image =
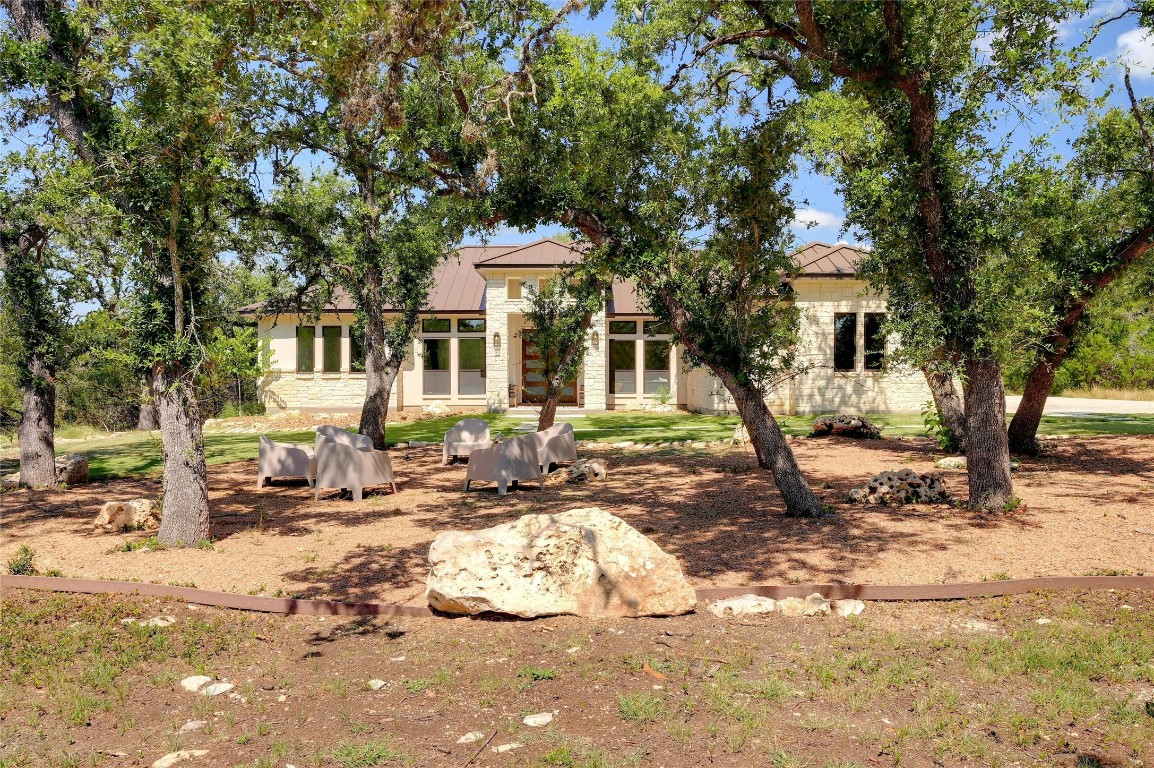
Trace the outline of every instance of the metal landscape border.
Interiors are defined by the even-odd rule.
[[[1035,592],[1081,590],[1154,590],[1154,576],[1058,576],[963,583],[910,585],[824,584],[796,585],[766,585],[699,589],[696,593],[699,602],[706,603],[747,594],[773,598],[802,597],[817,593],[828,599],[857,599],[865,601],[934,601],[1003,596]],[[438,615],[427,606],[368,602],[356,602],[247,595],[143,582],[0,574],[0,590],[15,588],[77,593],[134,595],[173,598],[200,605],[270,613],[327,616],[365,616],[426,617]]]

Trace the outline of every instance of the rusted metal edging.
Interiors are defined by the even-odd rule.
[[[819,585],[768,585],[701,589],[696,591],[698,602],[706,603],[747,594],[773,598],[804,597],[816,592],[829,599],[856,599],[874,601],[933,601],[1002,596],[1043,591],[1126,589],[1154,590],[1154,576],[1100,576],[1096,577],[1047,577],[950,584],[902,585],[823,584]],[[0,574],[0,588],[31,589],[74,593],[135,595],[174,598],[200,605],[270,613],[327,616],[372,616],[427,617],[437,615],[428,606],[255,596],[141,582],[10,575]]]

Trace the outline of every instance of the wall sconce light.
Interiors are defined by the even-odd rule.
[[[499,351],[501,348],[501,336],[499,332],[493,333],[493,346],[494,350]]]
[[[591,343],[594,350],[599,349],[600,338],[600,334],[598,330],[593,330],[591,337]]]

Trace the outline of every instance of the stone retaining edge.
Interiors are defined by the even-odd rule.
[[[920,585],[871,585],[849,584],[797,585],[770,585],[698,589],[696,593],[699,602],[706,603],[747,594],[773,598],[804,597],[816,592],[828,599],[857,599],[865,601],[933,601],[1002,596],[1041,591],[1124,589],[1154,590],[1154,576],[1076,576],[1002,580],[986,582]],[[272,613],[326,616],[366,616],[426,617],[438,615],[427,606],[364,602],[350,602],[243,595],[192,588],[139,582],[0,574],[0,589],[11,588],[97,594],[121,594],[176,598],[199,605]]]

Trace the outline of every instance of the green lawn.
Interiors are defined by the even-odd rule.
[[[635,442],[706,441],[731,437],[738,417],[719,417],[685,413],[665,414],[628,412],[597,414],[572,419],[578,439],[605,442],[631,441]],[[162,452],[158,433],[131,433],[109,436],[97,433],[80,441],[69,441],[58,446],[58,451],[82,453],[89,457],[91,477],[97,479],[158,474],[161,470]],[[1041,429],[1042,434],[1083,435],[1114,434],[1154,434],[1154,415],[1111,415],[1090,417],[1044,417]],[[215,464],[257,458],[257,434],[208,432],[205,437],[207,462]],[[387,436],[390,443],[418,441],[437,443],[460,416],[450,416],[388,426]],[[878,415],[869,417],[885,427],[887,436],[925,435],[919,415]],[[509,436],[522,421],[502,414],[478,414],[490,423],[493,435]],[[791,416],[778,419],[784,432],[791,435],[805,435],[810,431],[811,416]],[[270,431],[269,436],[278,441],[311,444],[316,436],[311,430]],[[3,472],[13,471],[17,450],[13,443],[0,448]]]

